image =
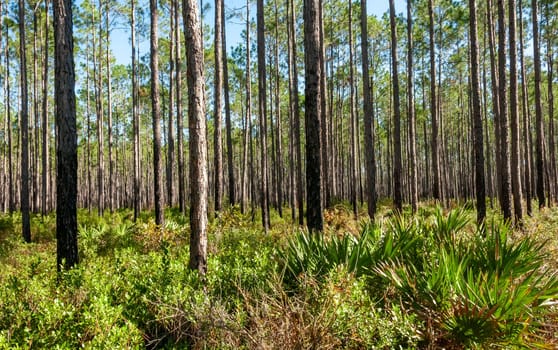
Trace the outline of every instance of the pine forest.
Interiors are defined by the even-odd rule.
[[[488,349],[553,349],[558,347],[558,130],[554,96],[558,93],[558,1],[547,0],[0,0],[0,349]]]

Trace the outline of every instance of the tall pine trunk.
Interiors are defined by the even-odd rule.
[[[221,119],[222,105],[222,85],[223,79],[222,75],[223,71],[222,40],[222,14],[223,0],[215,0],[214,54],[215,62],[214,91],[214,178],[214,191],[215,211],[219,213],[222,209],[223,175],[222,152],[222,123]]]
[[[394,161],[393,174],[394,204],[397,211],[402,213],[402,170],[401,147],[401,133],[400,126],[401,122],[399,81],[398,74],[397,38],[395,18],[395,9],[394,0],[390,0],[390,16],[391,38],[392,79],[393,93],[394,123],[394,135],[393,140],[394,154],[393,163]]]
[[[205,86],[202,36],[198,9],[197,0],[183,0],[184,31],[186,39],[187,72],[188,92],[189,141],[190,157],[190,197],[191,201],[190,212],[190,253],[189,268],[198,270],[201,274],[205,274],[207,267],[207,205],[208,189],[207,158],[207,148],[205,114],[205,98],[204,94]]]

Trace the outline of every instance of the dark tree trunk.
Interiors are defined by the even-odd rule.
[[[179,28],[179,23],[180,13],[179,9],[180,3],[178,0],[172,0],[175,4],[175,11],[174,15],[175,21],[175,39],[176,41],[174,47],[175,51],[176,87],[175,91],[176,95],[176,100],[177,135],[178,153],[177,157],[178,163],[178,180],[179,202],[179,209],[181,213],[185,213],[186,207],[186,198],[184,160],[184,142],[183,138],[184,132],[183,106],[182,91],[182,76],[181,43]]]
[[[499,128],[500,132],[500,153],[501,169],[500,178],[501,194],[500,204],[503,214],[504,220],[512,220],[511,185],[510,150],[509,126],[507,92],[506,71],[506,41],[505,18],[505,11],[504,0],[498,0],[498,50],[499,86],[500,124]]]
[[[301,227],[304,223],[304,211],[302,165],[301,136],[300,126],[300,110],[299,105],[298,82],[297,51],[295,24],[295,6],[293,0],[287,0],[290,12],[288,15],[288,27],[289,75],[289,91],[290,109],[293,118],[294,138],[294,147],[296,163],[296,180],[295,182],[296,204],[298,208],[298,222]]]
[[[393,91],[394,123],[394,165],[393,172],[394,204],[397,211],[402,212],[402,170],[400,126],[401,122],[400,121],[401,117],[400,106],[398,68],[397,45],[397,38],[395,18],[395,9],[394,0],[390,0],[390,16],[391,38],[392,77]]]
[[[407,84],[408,112],[409,156],[409,161],[410,175],[409,179],[410,183],[410,195],[412,211],[417,212],[418,194],[417,169],[416,138],[416,125],[414,93],[413,43],[412,26],[412,0],[407,0],[407,73]]]
[[[139,133],[140,125],[138,99],[139,101],[139,91],[137,77],[136,50],[135,5],[135,0],[131,0],[131,32],[132,54],[132,103],[133,125],[134,165],[134,179],[133,192],[134,222],[138,218],[141,207],[140,168],[140,138]]]
[[[19,35],[20,45],[19,49],[20,59],[21,109],[21,175],[20,202],[22,217],[22,232],[24,241],[28,243],[31,242],[29,195],[29,148],[28,131],[28,95],[26,54],[25,45],[26,41],[25,36],[25,9],[24,0],[19,0],[19,5],[18,10],[19,16]]]
[[[509,7],[508,11],[509,17],[509,27],[510,69],[510,110],[511,132],[511,184],[513,196],[514,212],[516,222],[520,223],[523,217],[521,177],[520,156],[520,126],[518,106],[518,89],[517,66],[516,13],[516,0],[508,0]]]
[[[222,209],[223,175],[222,152],[222,118],[221,114],[222,110],[222,85],[223,79],[222,74],[223,70],[222,39],[222,10],[223,4],[222,0],[215,0],[215,25],[214,29],[215,33],[214,44],[215,71],[214,84],[214,171],[214,191],[215,211],[219,213]]]
[[[160,104],[158,54],[158,27],[157,0],[150,0],[151,27],[150,34],[150,56],[151,78],[151,98],[152,110],[153,132],[153,162],[155,217],[155,221],[157,225],[162,226],[164,222],[162,174],[161,173],[162,166],[161,155],[161,141]]]
[[[531,146],[531,133],[530,129],[531,125],[530,111],[529,107],[526,77],[524,58],[523,21],[523,1],[519,1],[519,31],[520,35],[519,39],[520,53],[521,79],[522,91],[523,136],[524,175],[524,184],[525,198],[527,206],[527,215],[532,216],[532,205],[531,201],[532,197],[532,170],[531,165],[532,161],[531,154],[532,147]]]
[[[535,104],[536,126],[536,143],[535,147],[536,167],[536,190],[540,208],[545,207],[544,179],[544,157],[543,150],[544,134],[541,95],[541,65],[540,46],[539,33],[538,10],[538,0],[532,0],[532,19],[533,27],[532,31],[533,35],[534,64],[535,74],[535,83],[534,87],[535,93]]]
[[[376,210],[376,164],[374,142],[374,114],[372,106],[372,101],[370,83],[369,64],[368,41],[367,11],[366,0],[361,3],[361,41],[362,61],[363,83],[364,115],[365,149],[366,147],[366,173],[367,191],[368,215],[373,220]]]
[[[350,200],[355,218],[358,218],[358,212],[357,197],[358,185],[357,154],[358,150],[357,145],[357,130],[355,98],[354,67],[353,39],[352,22],[352,0],[349,0],[348,19],[349,17],[349,70],[350,110],[350,141],[351,172],[350,187]],[[325,121],[321,120],[322,124]]]
[[[477,13],[476,0],[469,0],[469,18],[470,40],[471,76],[471,82],[473,125],[474,151],[475,163],[475,185],[477,204],[477,224],[482,225],[485,219],[486,213],[486,194],[485,185],[484,162],[483,125],[481,110],[480,84],[479,69],[479,50],[477,28]]]
[[[174,99],[175,95],[174,91],[175,67],[175,55],[174,44],[178,41],[175,37],[175,25],[176,27],[174,12],[176,11],[175,6],[175,2],[171,0],[170,7],[171,7],[170,14],[170,23],[169,58],[169,95],[167,137],[167,148],[166,171],[166,184],[167,194],[166,202],[168,206],[172,207],[173,203],[173,180],[175,148],[174,141],[174,105],[175,107]]]
[[[222,20],[222,49],[223,77],[224,89],[225,111],[226,134],[228,175],[228,192],[229,202],[231,206],[234,206],[236,202],[235,183],[234,164],[233,153],[234,153],[232,137],[231,112],[230,104],[229,83],[228,62],[226,42],[226,30],[225,7],[221,6],[222,14],[221,16]]]
[[[72,0],[54,0],[55,65],[55,92],[57,136],[57,204],[56,208],[57,238],[57,269],[69,269],[79,262],[77,239],[78,232],[77,227],[77,138],[76,119],[75,78],[73,52],[73,37]]]
[[[188,99],[190,166],[190,182],[191,186],[190,193],[191,204],[190,209],[190,255],[189,268],[198,270],[201,274],[205,274],[207,267],[207,207],[208,185],[207,162],[207,149],[205,115],[204,76],[203,47],[197,0],[183,0],[184,31],[186,38],[187,73],[188,91]]]
[[[41,196],[42,202],[41,206],[43,215],[46,215],[49,209],[48,196],[49,192],[49,183],[47,178],[49,171],[49,138],[48,105],[48,75],[49,67],[48,62],[49,34],[49,0],[45,0],[45,31],[43,73],[42,85],[43,90],[42,103],[42,176],[42,194]]]
[[[266,80],[265,45],[265,36],[264,7],[263,0],[257,0],[257,42],[258,64],[258,83],[259,93],[258,110],[260,125],[260,141],[261,163],[261,194],[262,222],[265,232],[270,228],[269,209],[269,194],[267,168],[267,132],[266,89],[267,85]]]
[[[320,134],[321,126],[320,122],[321,108],[320,97],[321,99],[320,84],[321,75],[320,54],[321,56],[319,16],[320,12],[319,5],[319,0],[304,0],[304,36],[305,58],[305,119],[306,141],[306,177],[307,199],[307,224],[310,231],[323,231],[323,222],[321,192],[321,145]]]
[[[429,0],[428,6],[429,20],[430,70],[430,96],[431,126],[432,127],[431,138],[431,152],[433,181],[432,186],[433,195],[434,199],[439,200],[441,199],[440,171],[440,157],[438,121],[438,110],[436,86],[436,75],[435,52],[435,42],[434,19],[434,7],[433,0]]]

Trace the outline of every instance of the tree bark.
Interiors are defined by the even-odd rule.
[[[258,65],[258,83],[259,93],[258,110],[260,126],[261,178],[261,194],[262,222],[265,232],[270,228],[269,209],[269,191],[268,187],[267,162],[267,112],[266,89],[267,85],[266,80],[265,45],[265,36],[264,7],[263,0],[257,0],[257,43]]]
[[[163,201],[163,190],[161,168],[161,138],[160,107],[159,79],[158,54],[158,27],[157,0],[150,0],[151,27],[150,32],[150,57],[151,79],[151,97],[152,111],[153,133],[153,162],[155,217],[155,221],[157,225],[162,226],[164,222]]]
[[[222,10],[223,4],[222,0],[215,0],[214,52],[215,64],[214,91],[214,178],[214,191],[215,211],[219,213],[222,209],[223,175],[222,152],[222,104],[223,74],[222,35]]]
[[[434,7],[433,0],[429,0],[428,6],[429,20],[429,32],[430,54],[430,97],[431,125],[432,129],[431,136],[431,152],[433,181],[432,186],[433,195],[434,199],[439,200],[441,199],[440,168],[440,155],[438,117],[438,110],[436,84],[435,44],[434,17]]]
[[[177,154],[178,165],[179,209],[181,213],[185,213],[186,207],[186,198],[184,160],[184,142],[183,138],[184,132],[183,109],[182,88],[182,78],[181,41],[179,27],[180,9],[179,11],[180,2],[177,0],[172,0],[175,4],[175,11],[174,15],[175,19],[175,39],[176,41],[174,47],[175,51],[176,87],[175,91],[176,95],[176,100],[177,133],[178,155]]]
[[[485,185],[484,162],[483,127],[481,108],[480,86],[479,67],[479,50],[477,28],[477,11],[476,0],[469,0],[469,18],[470,40],[471,76],[471,82],[473,125],[474,151],[475,159],[475,190],[477,202],[477,223],[479,226],[483,224],[486,216],[486,194]]]
[[[367,191],[368,215],[373,221],[376,211],[376,165],[374,141],[374,114],[372,104],[369,68],[369,62],[368,41],[367,10],[366,1],[361,1],[361,40],[362,62],[364,111],[364,124],[366,157],[366,171]]]
[[[517,63],[516,16],[516,0],[508,0],[509,7],[508,11],[509,17],[509,32],[510,64],[509,68],[510,74],[510,110],[511,132],[511,182],[513,195],[514,211],[515,219],[517,223],[521,222],[523,217],[521,176],[520,157],[520,126],[518,106],[518,90]]]
[[[187,73],[188,91],[188,99],[190,166],[190,181],[191,185],[190,194],[191,201],[190,214],[190,255],[189,268],[198,270],[201,274],[205,274],[207,267],[207,203],[208,187],[206,130],[205,117],[205,98],[204,94],[205,86],[203,52],[203,47],[197,0],[183,0],[184,31],[186,38]]]
[[[526,198],[525,198],[527,206],[527,215],[532,216],[532,205],[531,201],[532,197],[532,170],[531,165],[532,161],[531,154],[531,132],[530,130],[531,122],[527,88],[526,76],[524,58],[523,22],[523,1],[519,1],[519,31],[520,35],[519,39],[520,51],[521,80],[522,90],[523,137],[524,172],[524,187]]]
[[[358,184],[357,161],[357,154],[358,150],[357,145],[357,130],[355,98],[354,67],[353,39],[352,22],[352,0],[349,0],[348,7],[348,17],[349,21],[348,25],[349,41],[349,70],[350,110],[350,141],[351,172],[350,187],[350,200],[355,218],[358,218],[358,209],[357,196]],[[325,121],[321,120],[322,124]]]
[[[57,269],[69,269],[79,262],[77,239],[78,232],[77,227],[77,144],[75,87],[75,77],[73,55],[73,33],[72,0],[54,0],[55,65],[55,89],[57,136],[57,221]]]
[[[321,124],[320,116],[321,114],[321,105],[320,98],[322,97],[320,89],[321,70],[320,59],[321,54],[319,17],[320,11],[319,7],[320,5],[319,0],[304,0],[304,36],[305,58],[305,119],[306,141],[306,155],[307,221],[309,231],[323,231],[323,223],[321,191],[322,183],[321,174],[321,140],[320,136]]]
[[[413,43],[412,26],[412,0],[407,0],[407,73],[407,77],[408,119],[409,148],[410,188],[411,207],[414,214],[417,210],[418,196],[417,169],[416,138],[416,125],[414,93]]]
[[[401,114],[400,109],[400,105],[398,69],[397,44],[397,38],[395,18],[395,9],[394,0],[390,0],[390,16],[391,38],[392,77],[393,91],[394,123],[394,163],[393,174],[394,202],[395,208],[398,212],[402,212],[402,170],[400,124]]]
[[[44,49],[43,75],[42,84],[43,91],[42,102],[42,189],[41,187],[42,193],[41,197],[42,201],[41,206],[43,215],[46,215],[49,209],[48,196],[49,192],[49,183],[47,178],[49,171],[49,132],[48,109],[48,77],[49,67],[48,62],[49,34],[49,0],[45,0],[45,26],[44,30],[45,34]]]
[[[500,184],[502,193],[500,201],[500,205],[502,209],[504,220],[512,220],[511,185],[510,150],[509,126],[507,92],[506,71],[506,41],[505,18],[505,11],[504,0],[498,0],[498,49],[499,89],[500,123],[499,127],[500,131],[500,159],[501,163]]]
[[[536,190],[540,208],[545,207],[544,179],[544,157],[543,150],[544,134],[541,95],[541,67],[540,46],[539,33],[538,10],[538,0],[532,0],[531,4],[532,8],[532,24],[534,59],[535,79],[534,85],[535,99],[536,135],[535,155],[536,159]]]
[[[26,41],[25,36],[25,8],[24,0],[19,0],[18,12],[19,22],[19,36],[20,44],[19,48],[20,60],[21,113],[21,175],[20,202],[22,217],[22,234],[25,242],[30,243],[31,241],[29,197],[29,162],[28,117],[28,96],[26,51],[25,46]]]
[[[234,153],[232,137],[231,112],[230,103],[228,63],[226,40],[226,28],[225,7],[221,6],[222,13],[221,17],[222,19],[222,50],[223,74],[224,90],[225,112],[226,133],[228,176],[228,192],[229,202],[231,206],[235,206],[236,200],[235,181],[233,153]]]
[[[140,125],[138,99],[139,101],[139,93],[137,77],[136,48],[135,0],[131,0],[131,32],[132,54],[132,104],[133,124],[134,164],[134,179],[133,192],[134,222],[138,218],[141,207],[140,160],[140,138],[139,133]]]

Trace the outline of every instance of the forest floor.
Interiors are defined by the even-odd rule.
[[[230,208],[210,221],[208,271],[204,278],[188,269],[188,218],[172,208],[166,211],[166,222],[162,230],[155,226],[150,212],[144,212],[135,224],[130,209],[100,216],[79,210],[79,237],[80,265],[69,272],[56,274],[55,216],[32,215],[32,244],[25,244],[20,237],[21,219],[19,214],[0,216],[0,348],[97,349],[140,348],[247,349],[413,349],[558,348],[558,208],[545,209],[526,219],[521,229],[509,229],[492,210],[484,229],[479,229],[474,223],[475,212],[467,205],[443,210],[424,202],[416,215],[393,216],[388,203],[383,203],[374,225],[366,219],[355,220],[347,205],[338,204],[324,213],[326,228],[323,235],[310,235],[292,224],[290,209],[283,209],[283,219],[273,210],[272,229],[266,235],[261,228],[258,215],[242,215],[237,208]]]

